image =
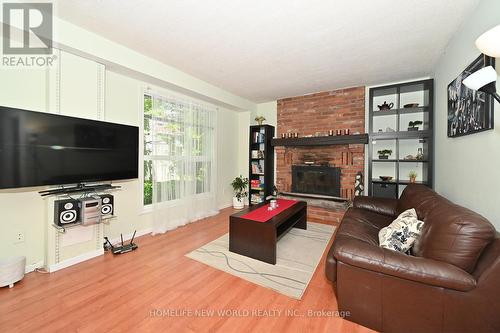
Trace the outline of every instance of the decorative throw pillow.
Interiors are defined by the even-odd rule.
[[[418,236],[420,235],[424,222],[418,220],[415,209],[411,208],[401,213],[389,226],[382,228],[379,232],[379,243],[381,247],[406,253],[413,245]]]

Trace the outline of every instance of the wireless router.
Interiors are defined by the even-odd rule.
[[[111,243],[107,237],[104,237],[105,240],[104,247],[105,250],[111,250],[113,254],[122,254],[130,252],[135,250],[139,247],[138,246],[137,244],[133,243],[136,233],[136,231],[135,230],[132,238],[129,244],[124,244],[123,240],[123,236],[121,233],[121,245],[115,245],[111,244]]]

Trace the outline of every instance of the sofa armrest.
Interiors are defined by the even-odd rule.
[[[335,241],[334,248],[334,255],[336,259],[350,265],[369,270],[428,285],[461,291],[468,291],[476,288],[476,281],[473,276],[461,269],[453,265],[440,261],[419,257],[415,257],[367,243],[361,240],[340,236]]]
[[[356,196],[353,202],[353,207],[368,210],[380,214],[390,216],[396,216],[397,212],[398,200],[389,198],[380,198],[364,196]]]
[[[337,264],[336,260],[334,256],[334,251],[333,253],[334,247],[332,243],[326,257],[325,269],[325,273],[328,280],[332,282],[336,282],[336,278]]]

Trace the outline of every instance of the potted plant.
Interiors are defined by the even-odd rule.
[[[263,125],[263,123],[266,119],[266,118],[262,116],[259,116],[255,117],[255,121],[259,124],[257,125]]]
[[[233,203],[233,207],[236,209],[240,209],[244,208],[244,199],[247,195],[247,191],[246,190],[248,186],[248,178],[244,178],[241,174],[240,176],[236,177],[231,183],[234,192]]]
[[[388,159],[391,154],[392,154],[392,150],[388,149],[383,149],[385,150],[380,150],[377,152],[379,155],[379,159]]]
[[[410,171],[408,175],[409,177],[410,183],[415,183],[416,181],[417,176],[417,172],[412,170],[413,171]]]
[[[423,122],[418,120],[416,121],[410,121],[408,125],[408,131],[415,131],[419,130],[418,124],[419,125],[423,124]]]

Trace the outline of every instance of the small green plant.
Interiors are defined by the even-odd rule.
[[[264,124],[263,123],[266,119],[265,117],[261,116],[257,116],[256,118],[255,116],[255,121],[260,125]]]
[[[410,121],[408,125],[408,130],[418,130],[418,125],[422,125],[423,123],[423,122],[418,120],[416,121]]]
[[[416,179],[418,175],[417,172],[412,170],[413,171],[410,171],[408,175],[411,183],[417,182],[416,181]]]
[[[241,175],[237,177],[231,182],[231,185],[235,194],[235,196],[240,202],[241,198],[242,198],[246,196],[247,194],[246,190],[248,186],[248,178],[245,178]]]

